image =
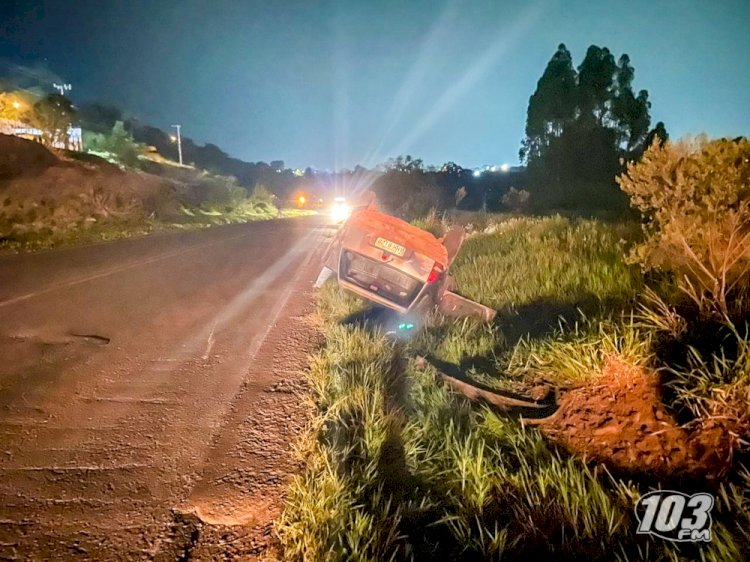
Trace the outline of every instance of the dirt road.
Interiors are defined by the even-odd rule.
[[[256,453],[280,419],[276,413],[263,420],[269,385],[299,364],[293,352],[280,367],[268,342],[290,348],[281,331],[296,332],[300,350],[310,346],[292,313],[309,303],[309,288],[327,229],[317,217],[307,218],[230,226],[29,255],[0,255],[0,559],[185,559],[191,532],[190,513],[203,511],[216,518],[239,516],[221,490],[252,485],[252,474],[242,482],[217,477],[243,459],[234,452],[240,444]],[[251,424],[259,446],[243,437],[238,424]],[[259,473],[270,451],[252,460]]]

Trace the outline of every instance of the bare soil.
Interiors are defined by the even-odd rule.
[[[13,178],[24,174],[29,175],[39,174],[50,167],[59,164],[59,159],[42,145],[22,139],[18,137],[0,134],[0,180]]]
[[[595,382],[572,389],[560,397],[558,411],[540,424],[540,428],[549,438],[572,454],[593,462],[602,464],[617,473],[631,475],[649,475],[660,479],[679,478],[696,478],[717,479],[731,468],[732,455],[738,443],[738,427],[729,420],[717,419],[700,420],[686,426],[680,426],[662,402],[662,389],[658,374],[611,358]]]
[[[60,152],[54,153],[38,143],[6,135],[0,135],[0,236],[5,237],[14,234],[47,230],[61,232],[106,219],[142,218],[153,214],[171,216],[178,212],[176,183],[157,176],[141,172],[127,171],[94,156]]]

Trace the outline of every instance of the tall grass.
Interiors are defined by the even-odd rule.
[[[593,299],[600,301],[632,298],[641,286],[641,277],[637,268],[626,265],[622,259],[623,249],[638,231],[632,224],[606,224],[591,220],[573,221],[557,216],[543,219],[511,219],[498,226],[494,233],[478,235],[467,240],[452,270],[461,294],[497,309],[518,307],[547,299],[574,304]]]
[[[308,469],[293,482],[278,529],[289,560],[481,559],[532,552],[547,552],[570,558],[583,551],[604,557],[607,549],[630,525],[629,506],[616,496],[611,496],[589,469],[550,450],[538,432],[500,418],[488,410],[474,411],[467,402],[437,382],[434,367],[410,360],[399,366],[401,348],[378,333],[371,333],[362,328],[333,325],[327,329],[327,347],[314,358],[310,376],[318,415],[310,430],[315,434],[304,451]]]
[[[608,359],[615,355],[630,365],[648,366],[653,356],[651,349],[653,335],[649,331],[640,329],[631,317],[615,321],[611,320],[593,321],[585,318],[571,327],[561,327],[548,337],[539,341],[528,338],[520,340],[508,356],[507,371],[508,375],[523,378],[541,378],[562,387],[579,385],[600,374]]]

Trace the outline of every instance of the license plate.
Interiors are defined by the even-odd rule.
[[[386,239],[380,237],[376,239],[374,246],[378,248],[386,251],[397,256],[402,257],[405,255],[406,249],[402,246]]]

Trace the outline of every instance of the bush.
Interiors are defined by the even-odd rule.
[[[633,249],[629,258],[647,270],[661,271],[673,276],[679,289],[691,299],[701,313],[728,319],[743,315],[741,307],[750,282],[750,143],[747,138],[710,140],[702,137],[677,143],[652,144],[639,163],[631,163],[618,179],[621,189],[630,196],[632,205],[643,213],[644,241]]]
[[[84,134],[84,145],[88,151],[101,154],[105,154],[108,159],[113,160],[121,164],[132,167],[137,166],[139,160],[139,156],[144,153],[144,146],[134,141],[132,137],[125,129],[122,121],[117,121],[113,127],[110,134],[100,134],[87,131]]]
[[[238,208],[244,204],[248,197],[247,190],[238,185],[235,178],[205,174],[198,181],[198,185],[200,192],[199,196],[202,201],[200,206],[207,210],[219,210],[223,212],[230,212]]]
[[[530,197],[530,195],[528,191],[522,189],[518,191],[515,187],[511,187],[509,191],[502,197],[502,203],[504,207],[516,212],[521,212],[527,209]]]
[[[259,183],[254,186],[252,193],[251,192],[250,199],[256,204],[260,204],[262,203],[268,206],[273,206],[276,196],[264,185]]]

